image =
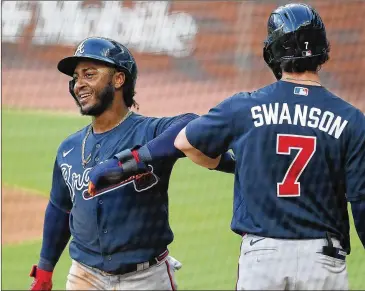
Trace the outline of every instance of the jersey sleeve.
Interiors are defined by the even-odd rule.
[[[346,170],[346,193],[348,201],[355,201],[365,199],[365,116],[359,111],[357,115],[351,135],[349,137],[349,144],[347,157]]]
[[[209,157],[214,158],[226,152],[229,148],[234,136],[234,126],[233,121],[234,117],[233,104],[233,96],[225,100],[212,109],[206,114],[190,122],[186,128],[186,136],[190,144],[195,148],[201,151],[201,152]]]
[[[185,113],[187,114],[176,115],[178,116],[169,117],[155,118],[152,122],[152,123],[147,132],[148,140],[151,140],[162,134],[165,131],[172,125],[175,123],[179,122],[179,121],[190,117],[191,116],[196,115],[191,113]]]
[[[64,211],[65,212],[69,212],[71,209],[73,204],[72,202],[69,188],[66,183],[63,176],[62,171],[58,163],[56,158],[54,165],[53,171],[52,186],[50,196],[50,201],[58,208]]]
[[[157,122],[155,131],[154,136],[154,138],[158,136],[168,129],[175,121],[177,121],[185,116],[187,114],[181,114],[183,115],[179,115],[171,117],[166,117],[160,118]]]

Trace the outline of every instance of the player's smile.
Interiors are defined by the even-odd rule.
[[[92,99],[93,95],[92,93],[82,93],[84,94],[80,94],[78,97],[79,101],[82,106],[86,105],[88,102],[89,101]]]

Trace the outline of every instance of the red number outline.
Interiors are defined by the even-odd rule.
[[[299,150],[289,167],[282,181],[277,184],[277,197],[296,197],[300,196],[301,192],[300,182],[298,180],[306,167],[313,156],[316,150],[317,139],[313,136],[294,135],[288,134],[277,134],[276,147],[276,154],[285,155],[290,155],[291,151],[295,149]]]

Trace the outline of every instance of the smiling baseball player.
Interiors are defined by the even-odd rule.
[[[173,117],[156,118],[143,116],[132,112],[130,108],[135,105],[134,92],[137,76],[137,65],[130,51],[120,43],[106,38],[92,37],[81,42],[77,48],[74,55],[61,60],[58,65],[59,71],[73,78],[69,83],[69,90],[82,114],[92,117],[92,123],[64,140],[58,150],[54,165],[52,187],[49,201],[45,215],[42,247],[38,266],[33,266],[30,276],[35,277],[30,290],[51,290],[53,271],[71,236],[70,253],[72,264],[67,279],[66,290],[175,290],[177,286],[173,272],[182,265],[169,255],[168,246],[173,240],[173,233],[169,225],[168,198],[168,183],[173,166],[177,159],[185,155],[173,146],[177,133],[192,120],[196,118],[196,114],[185,114]],[[118,170],[125,169],[134,174],[128,179],[115,181],[99,179],[111,166],[119,166]],[[218,170],[234,172],[234,160],[227,154],[227,164],[222,163]],[[161,162],[156,158],[160,155],[169,156]],[[153,157],[155,161],[148,164],[142,162]],[[90,181],[95,181],[95,185],[88,186]]]

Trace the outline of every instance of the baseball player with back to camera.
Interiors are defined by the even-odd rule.
[[[320,82],[318,70],[329,58],[330,49],[324,25],[319,15],[312,7],[302,4],[289,4],[273,10],[268,21],[268,34],[263,51],[264,59],[275,75],[278,81],[254,92],[241,92],[225,100],[204,115],[188,124],[179,134],[174,144],[192,160],[205,167],[212,168],[219,162],[220,155],[232,148],[236,158],[234,194],[234,211],[231,227],[234,232],[243,236],[240,252],[237,289],[286,290],[303,289],[349,289],[345,258],[350,252],[349,221],[347,206],[350,202],[357,233],[365,247],[365,118],[362,112],[330,92]]]
[[[168,218],[168,187],[170,175],[174,164],[178,158],[184,157],[183,153],[174,146],[174,141],[177,135],[196,115],[191,113],[172,117],[155,118],[143,116],[132,112],[130,108],[136,105],[134,98],[137,75],[137,65],[130,51],[120,43],[106,38],[92,37],[80,43],[73,56],[61,60],[58,65],[59,71],[73,78],[69,83],[69,90],[80,109],[82,115],[92,116],[92,123],[64,140],[59,147],[54,165],[52,187],[45,215],[42,245],[39,264],[33,267],[30,275],[34,278],[30,290],[51,290],[53,270],[72,235],[69,248],[72,264],[68,276],[66,286],[66,290],[133,290],[144,289],[173,290],[177,288],[173,272],[181,267],[181,263],[169,256],[168,246],[173,240],[173,233],[170,228]],[[220,164],[213,169],[234,174],[235,160],[231,154],[226,153]],[[108,176],[103,173],[113,174]]]

